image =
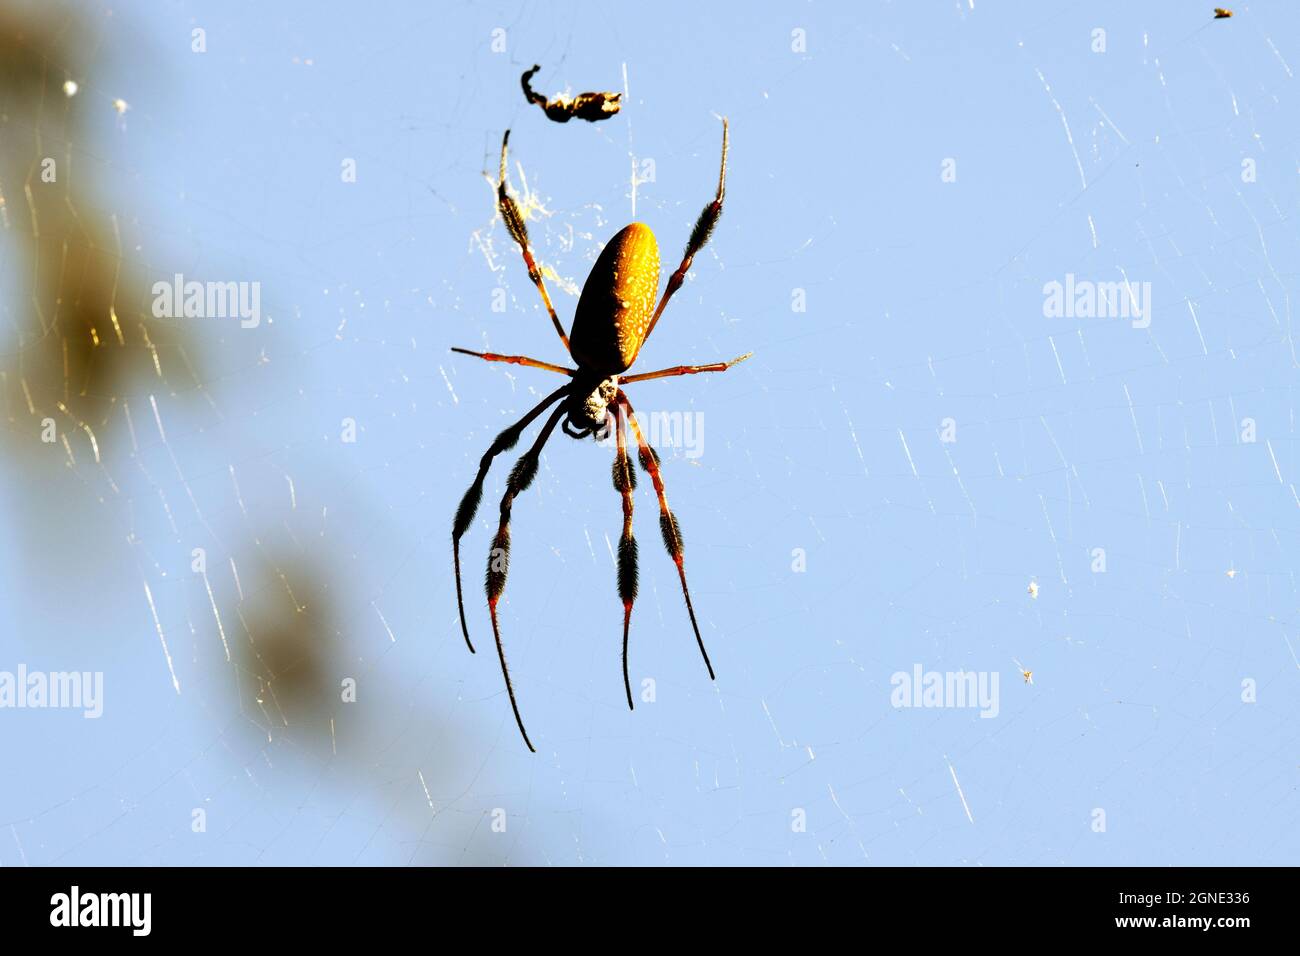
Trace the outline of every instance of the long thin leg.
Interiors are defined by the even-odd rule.
[[[537,473],[540,452],[566,409],[562,405],[553,411],[532,446],[517,462],[510,474],[500,506],[500,523],[488,560],[485,583],[494,637],[512,709],[521,734],[530,751],[535,752],[522,721],[509,673],[498,623],[497,606],[505,585],[508,572],[510,539],[509,524],[513,500],[529,486]]]
[[[661,370],[624,377],[620,379],[620,384],[627,384],[655,379],[707,372],[719,372],[724,371],[748,359],[754,353],[750,352],[729,361],[692,366],[678,366]]]
[[[477,475],[460,502],[454,518],[452,537],[457,598],[461,626],[466,643],[472,654],[475,650],[468,634],[462,589],[459,548],[460,540],[472,523],[482,497],[483,485],[491,464],[497,455],[513,447],[518,441],[522,433],[546,408],[564,395],[570,386],[566,384],[553,392],[531,409],[525,416],[498,435],[481,459]]]
[[[569,347],[568,338],[559,320],[544,282],[542,273],[531,253],[524,216],[517,203],[507,192],[507,146],[510,133],[508,129],[503,137],[498,188],[498,206],[507,230],[520,248],[530,278],[540,294],[555,328],[567,351]]]
[[[622,411],[620,406],[614,413],[617,442],[617,451],[612,470],[613,485],[622,497],[623,527],[618,550],[618,590],[624,609],[622,655],[623,674],[628,705],[630,710],[634,708],[629,676],[628,649],[630,618],[638,587],[638,547],[632,531],[633,509],[633,498],[632,493],[636,486],[635,470],[627,453],[625,425],[622,419]]]
[[[490,362],[501,362],[543,369],[571,376],[574,374],[574,370],[538,360],[525,356],[507,355],[485,352],[479,352],[452,346],[451,351],[462,354],[478,357]]]
[[[681,286],[695,256],[707,242],[721,215],[725,191],[725,178],[728,143],[728,124],[724,117],[720,175],[715,199],[704,207],[690,235],[683,260],[671,277],[642,339],[648,338],[664,310],[669,300]]]
[[[683,558],[683,542],[678,522],[668,505],[657,456],[646,441],[631,405],[624,393],[620,390],[616,398],[625,415],[639,446],[639,460],[643,468],[651,477],[659,502],[661,531],[666,548],[677,568],[685,601],[697,642],[711,679],[716,679],[698,627],[685,576]]]

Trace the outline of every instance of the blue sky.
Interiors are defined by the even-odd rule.
[[[105,714],[0,709],[0,741],[25,782],[0,794],[0,863],[731,864],[1290,864],[1296,862],[1298,471],[1292,302],[1297,280],[1297,14],[1288,4],[1252,3],[1226,22],[1189,3],[975,3],[688,5],[344,5],[323,16],[314,4],[84,4],[59,17],[89,38],[85,53],[49,68],[79,81],[76,97],[44,101],[34,113],[94,192],[77,209],[121,228],[131,285],[118,313],[148,315],[150,282],[172,277],[260,283],[263,322],[253,329],[223,318],[162,320],[184,343],[201,385],[186,389],[180,354],[165,351],[161,378],[131,380],[101,401],[98,466],[80,428],[70,434],[76,465],[11,398],[6,437],[32,450],[5,469],[1,669],[102,671]],[[619,660],[621,614],[611,557],[622,521],[606,448],[557,435],[514,512],[511,572],[501,616],[515,687],[538,754],[519,741],[491,646],[480,573],[507,464],[499,464],[464,548],[474,656],[458,633],[448,534],[453,511],[491,438],[558,384],[553,375],[451,355],[450,345],[567,359],[494,209],[490,183],[503,130],[512,129],[512,185],[529,197],[531,239],[566,325],[601,244],[634,218],[658,234],[666,277],[715,183],[721,115],[731,126],[727,203],[720,225],[641,354],[637,370],[755,354],[731,372],[628,386],[635,407],[700,423],[698,447],[659,449],[716,684],[702,669],[646,480],[635,498],[642,581],[631,636],[634,684],[651,678],[656,699],[626,710]],[[922,671],[997,675],[997,716],[969,707],[893,707],[893,675]],[[621,114],[604,123],[555,125],[522,99],[518,74],[537,62],[539,91],[627,90]],[[1147,318],[1045,314],[1045,285],[1123,282],[1147,295]],[[6,181],[5,287],[22,288],[16,251],[30,238],[21,182]],[[5,297],[6,329],[31,323],[29,294]]]

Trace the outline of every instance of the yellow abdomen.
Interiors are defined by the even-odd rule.
[[[644,340],[656,304],[659,276],[659,253],[655,237],[649,226],[633,222],[614,236],[598,257],[582,289],[570,336],[570,352],[580,367],[604,376],[622,373],[633,364]]]

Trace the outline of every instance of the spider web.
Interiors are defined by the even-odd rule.
[[[1297,466],[1292,298],[1298,242],[1294,12],[1260,3],[1218,23],[1184,5],[958,3],[921,8],[775,7],[741,18],[684,6],[652,19],[592,8],[552,16],[527,7],[343,11],[325,24],[307,6],[13,5],[4,16],[0,132],[6,581],[0,669],[102,671],[105,714],[0,709],[0,736],[24,782],[0,795],[0,863],[789,864],[1295,863]],[[720,114],[732,127],[727,211],[637,363],[637,371],[756,353],[735,371],[628,386],[637,411],[698,423],[694,446],[657,441],[715,683],[703,672],[645,479],[635,497],[642,575],[630,641],[636,712],[623,702],[613,550],[622,521],[605,446],[553,437],[534,485],[516,502],[501,628],[536,756],[519,741],[492,648],[480,577],[511,452],[498,462],[463,550],[473,657],[459,636],[447,538],[452,513],[490,440],[558,384],[550,373],[451,355],[449,345],[566,360],[493,205],[491,186],[502,130],[512,127],[510,176],[565,326],[602,242],[633,218],[654,228],[668,272],[715,183]],[[262,322],[153,316],[151,283],[174,276],[261,284]],[[1044,316],[1044,285],[1067,277],[1151,288],[1151,322]],[[891,676],[914,668],[999,675],[999,709],[891,707]],[[536,61],[538,91],[624,90],[623,112],[602,124],[553,124],[522,100],[517,77]]]

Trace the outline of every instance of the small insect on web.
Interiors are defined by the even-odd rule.
[[[624,683],[629,709],[634,708],[628,671],[628,632],[637,590],[638,551],[632,528],[635,475],[628,456],[626,427],[637,444],[639,465],[651,478],[660,511],[660,530],[667,550],[676,567],[695,638],[711,679],[715,676],[700,633],[685,576],[681,527],[668,505],[659,459],[646,440],[622,385],[681,375],[724,371],[749,357],[698,365],[682,365],[646,373],[624,376],[715,227],[723,207],[729,129],[724,117],[720,172],[715,198],[705,206],[693,227],[682,259],[655,306],[660,270],[657,240],[648,226],[633,222],[614,236],[599,256],[582,289],[569,336],[565,334],[529,244],[524,215],[507,188],[508,130],[503,139],[498,187],[498,207],[506,228],[520,249],[528,274],[540,295],[556,331],[577,367],[572,369],[524,356],[451,349],[458,353],[555,372],[570,378],[498,436],[481,459],[476,477],[462,499],[453,520],[452,539],[458,606],[465,643],[474,652],[466,621],[460,569],[460,541],[472,523],[482,498],[484,481],[494,459],[517,444],[524,430],[555,404],[535,440],[509,473],[500,506],[500,519],[489,556],[485,584],[493,634],[514,716],[526,745],[535,752],[522,721],[506,661],[498,618],[498,605],[508,574],[510,538],[509,523],[514,500],[535,478],[542,449],[562,419],[564,432],[572,438],[603,437],[614,428],[618,446],[611,476],[622,501],[623,523],[618,552],[617,590],[624,607],[622,657]]]
[[[600,92],[583,92],[572,98],[560,95],[550,99],[532,90],[531,78],[541,69],[540,65],[535,65],[521,76],[521,86],[528,102],[538,105],[550,120],[566,124],[572,117],[594,122],[605,120],[620,111],[622,93]]]

